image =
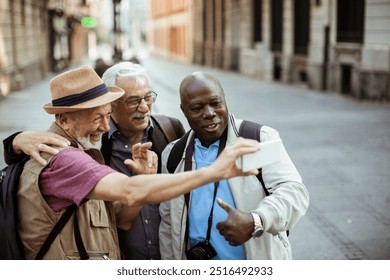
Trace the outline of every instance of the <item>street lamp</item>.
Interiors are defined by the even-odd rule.
[[[113,57],[114,63],[116,63],[122,60],[122,32],[120,22],[120,15],[121,17],[120,11],[121,13],[120,8],[121,0],[113,0],[113,9],[114,15],[113,13],[114,24],[113,28],[114,34],[114,52]]]

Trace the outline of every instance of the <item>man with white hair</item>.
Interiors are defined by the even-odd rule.
[[[153,102],[157,99],[157,94],[151,90],[149,78],[144,68],[138,64],[127,62],[121,62],[107,69],[101,77],[107,86],[117,86],[123,89],[125,92],[124,96],[112,103],[112,111],[110,123],[110,131],[102,136],[102,152],[104,156],[106,164],[130,177],[135,173],[123,163],[124,159],[131,157],[131,152],[130,148],[136,143],[152,142],[152,150],[158,155],[158,174],[161,170],[161,152],[169,142],[179,138],[184,135],[185,131],[181,122],[177,119],[169,117],[164,118],[172,128],[173,136],[170,140],[165,134],[156,116],[151,115]],[[138,260],[153,259],[160,259],[158,230],[160,222],[159,204],[148,204],[143,206],[132,227],[130,230],[118,230],[119,240],[122,253],[125,259],[134,259]]]
[[[256,174],[256,170],[244,173],[236,167],[236,159],[246,153],[255,152],[261,146],[255,141],[241,139],[231,148],[225,150],[215,164],[202,170],[173,175],[155,174],[157,170],[157,155],[148,149],[152,146],[150,142],[132,144],[132,160],[127,159],[126,164],[135,172],[148,175],[127,176],[103,164],[103,159],[99,150],[95,149],[103,133],[108,132],[111,112],[111,102],[116,101],[124,95],[124,90],[114,86],[107,87],[91,67],[83,66],[56,76],[50,82],[52,101],[43,106],[46,112],[55,115],[55,121],[48,130],[65,138],[70,143],[70,147],[60,149],[56,155],[41,153],[46,162],[44,166],[33,158],[27,161],[21,176],[17,195],[18,203],[18,229],[26,259],[36,259],[42,245],[52,229],[69,207],[76,205],[77,209],[74,215],[74,222],[68,222],[54,239],[49,249],[41,258],[48,259],[121,259],[116,227],[126,229],[131,226],[133,215],[133,208],[139,209],[144,204],[161,202],[187,192],[205,183],[242,175]],[[144,95],[140,103],[148,102]]]

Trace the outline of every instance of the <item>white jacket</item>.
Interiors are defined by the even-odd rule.
[[[283,146],[282,151],[282,158],[280,162],[263,167],[263,179],[270,194],[267,198],[259,180],[255,176],[237,177],[228,180],[229,184],[237,209],[248,212],[255,211],[260,215],[264,224],[264,234],[258,239],[251,238],[244,244],[246,257],[248,259],[292,259],[291,247],[285,231],[293,228],[305,213],[309,204],[309,194],[299,174]],[[161,259],[186,259],[185,252],[187,248],[185,241],[187,214],[184,195],[171,200],[161,203],[160,208],[161,220],[159,232]],[[226,146],[232,146],[238,138],[238,130],[243,120],[234,119],[233,115],[229,115],[228,132]],[[261,142],[278,139],[279,135],[276,130],[266,126],[262,126],[260,137]],[[162,173],[168,173],[166,165],[169,154],[174,144],[170,143],[162,153]],[[184,172],[184,166],[185,150],[181,159],[174,173]],[[197,168],[193,158],[193,169]]]

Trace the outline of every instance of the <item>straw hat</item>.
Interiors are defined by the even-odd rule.
[[[80,67],[60,74],[50,80],[50,89],[53,102],[42,105],[45,111],[50,114],[59,114],[76,111],[101,106],[109,103],[121,97],[125,92],[120,88],[115,86],[107,87],[91,66],[82,66]]]

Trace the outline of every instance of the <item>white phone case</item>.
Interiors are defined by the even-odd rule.
[[[240,157],[237,161],[237,165],[242,171],[246,172],[254,169],[258,169],[270,164],[280,161],[281,159],[282,142],[280,138],[275,140],[265,142],[261,142],[261,148],[256,153],[246,154]]]

